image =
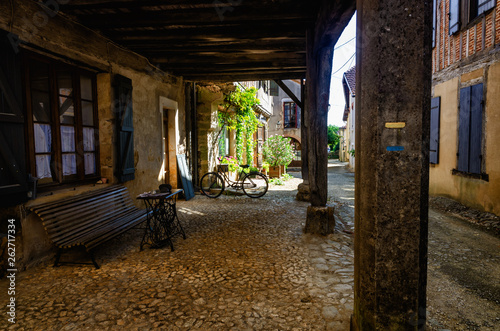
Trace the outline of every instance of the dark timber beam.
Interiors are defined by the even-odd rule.
[[[304,109],[302,101],[293,93],[283,81],[279,79],[275,79],[276,84],[294,101],[301,109],[302,110]]]
[[[333,52],[334,46],[340,35],[354,13],[355,5],[352,1],[336,1],[322,0],[318,18],[314,28],[307,31],[307,63],[305,108],[307,128],[306,127],[310,199],[311,205],[308,209],[305,229],[306,233],[326,235],[334,232],[335,224],[333,213],[333,207],[326,207],[328,195],[328,179],[327,172],[328,166],[327,143],[327,127]]]
[[[428,221],[429,133],[431,86],[432,1],[394,0],[357,0],[357,9],[356,125],[355,232],[355,303],[352,329],[357,330],[424,330],[426,323],[426,301]],[[398,128],[391,128],[389,123],[399,122]]]

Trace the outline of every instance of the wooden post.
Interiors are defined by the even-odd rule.
[[[308,185],[309,181],[309,174],[307,146],[308,144],[307,140],[308,134],[308,122],[305,97],[305,83],[303,79],[301,81],[301,98],[303,106],[301,113],[301,165],[302,177],[304,184]]]
[[[309,177],[309,184],[311,197],[310,201],[312,206],[326,206],[327,196],[327,168],[328,164],[327,151],[327,127],[330,86],[333,54],[333,45],[327,45],[315,50],[314,43],[314,33],[310,30],[307,35],[307,56],[306,103],[305,101],[308,120],[308,130],[311,134],[307,135],[307,141]]]

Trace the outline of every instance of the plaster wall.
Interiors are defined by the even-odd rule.
[[[430,167],[430,195],[446,196],[457,200],[465,205],[482,210],[500,215],[500,154],[497,146],[500,139],[500,61],[479,70],[464,73],[460,76],[434,86],[434,97],[441,96],[441,102],[439,156],[439,163]],[[465,84],[476,83],[482,81],[486,90],[485,99],[483,134],[483,143],[484,173],[488,174],[489,180],[485,180],[453,175],[452,170],[457,168],[458,132],[458,105],[460,85]]]
[[[268,123],[269,127],[269,136],[278,135],[282,135],[286,137],[290,137],[295,139],[302,143],[301,136],[301,131],[300,126],[297,128],[284,128],[284,115],[283,102],[293,102],[293,100],[279,87],[279,95],[274,97],[273,98],[273,111]],[[289,80],[283,81],[294,94],[300,99],[301,97],[301,89],[300,84]]]

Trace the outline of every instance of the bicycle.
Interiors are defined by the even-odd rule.
[[[200,181],[200,187],[203,194],[210,198],[217,198],[224,192],[227,182],[230,187],[238,190],[242,190],[249,198],[259,198],[266,194],[269,185],[267,176],[257,171],[253,171],[246,173],[242,171],[239,175],[236,181],[231,180],[228,175],[228,164],[223,164],[217,166],[217,172],[209,172],[203,175]],[[239,167],[245,169],[249,168],[248,164]]]

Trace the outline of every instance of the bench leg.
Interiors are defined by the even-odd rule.
[[[95,259],[94,252],[92,251],[90,252],[89,252],[92,262],[94,265],[96,269],[100,269],[100,267],[96,261]]]
[[[59,263],[61,255],[61,249],[59,248],[56,254],[56,256],[55,261],[53,267],[58,267],[59,265]]]

